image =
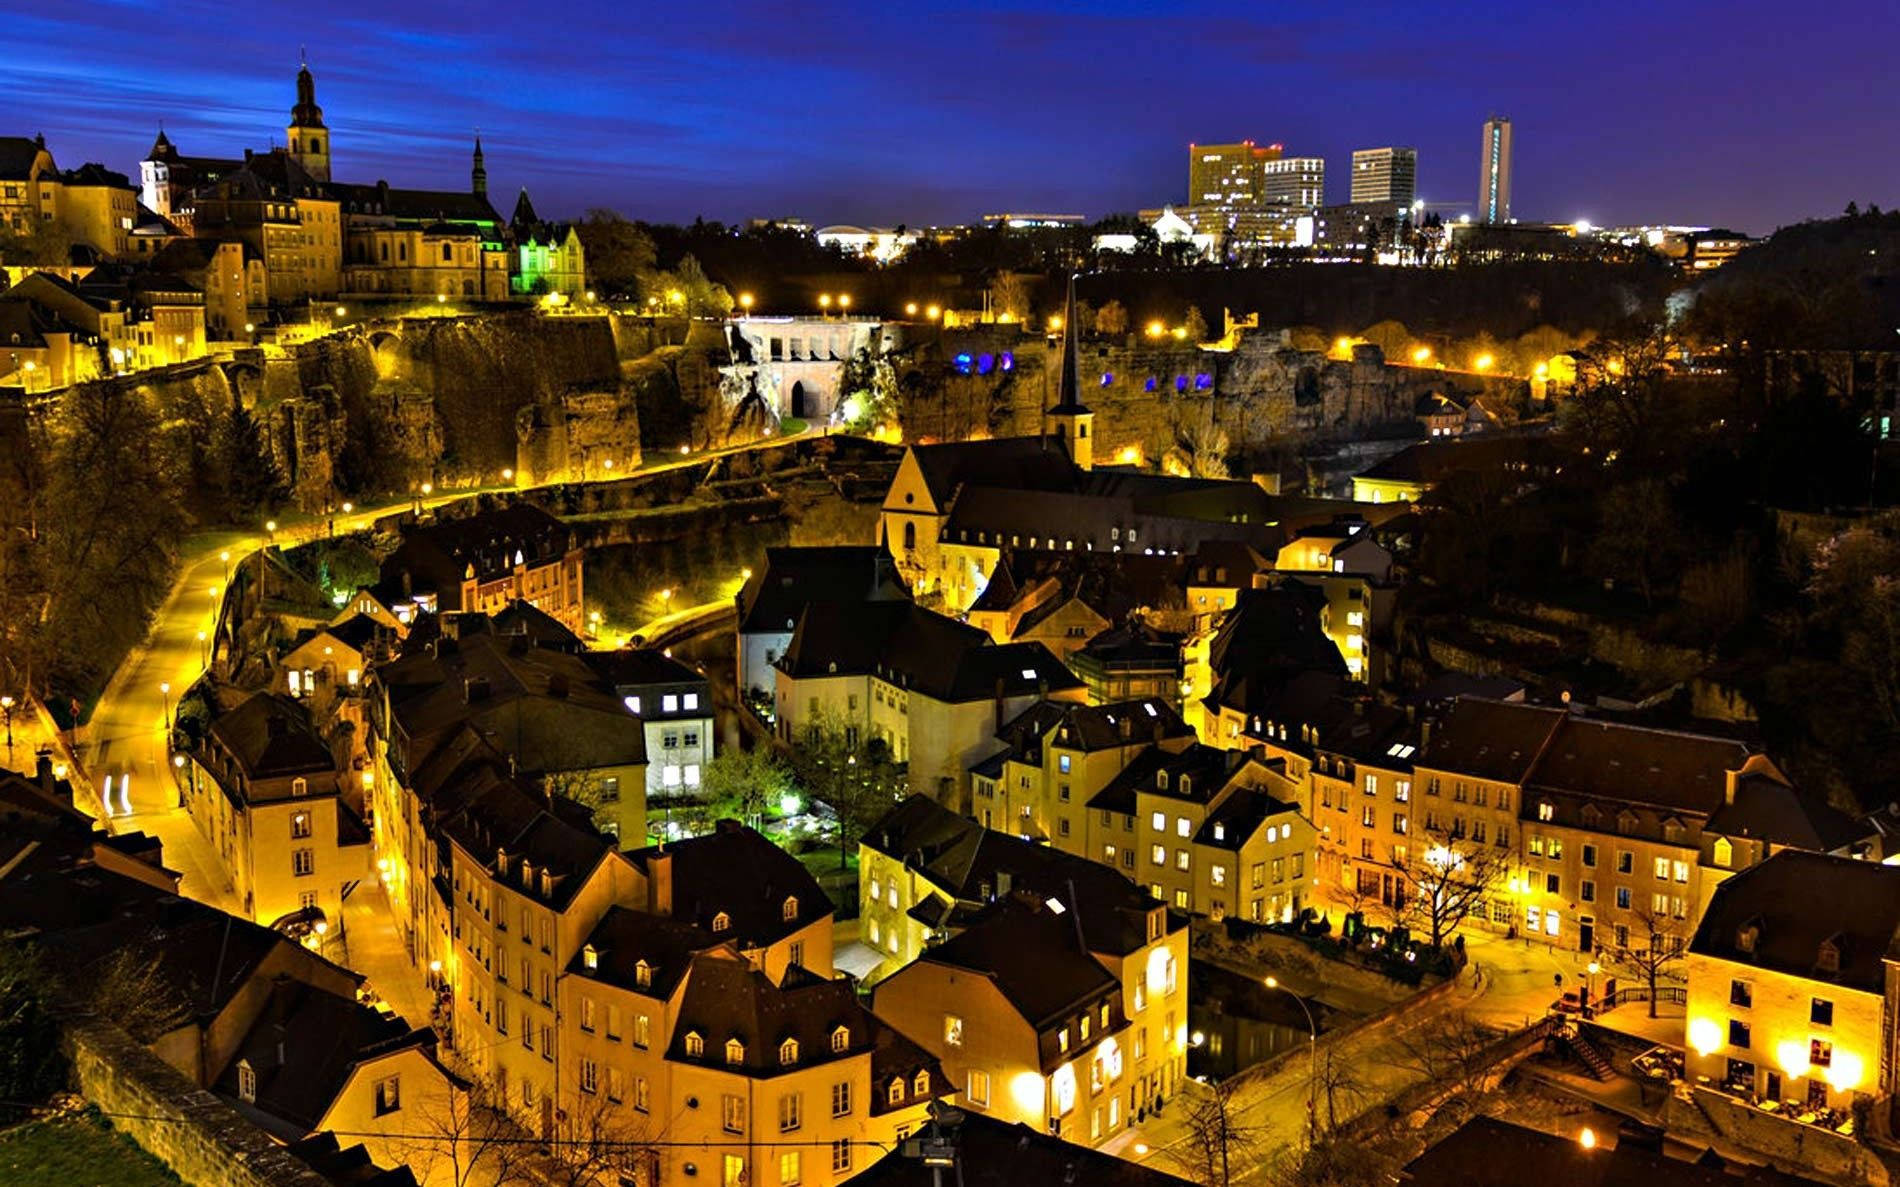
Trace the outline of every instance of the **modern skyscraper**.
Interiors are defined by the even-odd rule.
[[[1260,205],[1263,183],[1262,168],[1265,163],[1279,160],[1282,150],[1280,145],[1257,146],[1252,140],[1228,144],[1190,145],[1188,203],[1230,207],[1253,207]]]
[[[1506,223],[1511,221],[1510,209],[1512,172],[1512,124],[1507,117],[1493,116],[1484,123],[1483,130],[1479,200],[1479,221],[1486,223]]]
[[[1416,195],[1417,152],[1411,147],[1385,147],[1354,151],[1352,158],[1350,200],[1351,204],[1374,203],[1410,206]]]
[[[1293,157],[1263,162],[1262,167],[1261,205],[1271,208],[1284,207],[1302,211],[1310,211],[1324,205],[1325,162],[1321,157]]]

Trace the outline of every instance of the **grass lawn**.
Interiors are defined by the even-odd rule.
[[[181,1181],[164,1165],[90,1111],[84,1114],[65,1116],[34,1122],[0,1133],[0,1182],[15,1187],[175,1187]]]

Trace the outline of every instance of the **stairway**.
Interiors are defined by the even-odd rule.
[[[1579,1031],[1565,1037],[1565,1041],[1570,1050],[1598,1082],[1606,1082],[1612,1077],[1613,1069],[1608,1059],[1582,1032]]]

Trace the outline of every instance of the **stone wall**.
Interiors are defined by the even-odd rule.
[[[104,1022],[74,1020],[65,1030],[64,1043],[79,1093],[109,1116],[112,1124],[161,1161],[188,1184],[210,1187],[326,1187],[326,1180],[216,1096],[198,1088],[119,1029]]]
[[[1724,1094],[1697,1085],[1689,1089],[1689,1099],[1673,1093],[1664,1105],[1663,1121],[1672,1134],[1696,1134],[1714,1137],[1760,1155],[1778,1167],[1802,1174],[1823,1176],[1831,1181],[1856,1184],[1886,1184],[1892,1181],[1880,1158],[1850,1137],[1768,1114]]]

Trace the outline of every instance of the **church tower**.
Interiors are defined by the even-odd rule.
[[[300,66],[297,78],[297,103],[292,109],[286,137],[289,155],[315,179],[321,182],[330,182],[330,135],[323,122],[322,111],[314,99],[314,81],[306,62]]]
[[[479,133],[475,139],[472,162],[471,175],[472,194],[477,197],[485,198],[487,193],[487,173],[485,167],[485,160]]]
[[[1063,320],[1063,347],[1056,402],[1045,412],[1058,440],[1063,442],[1072,461],[1083,471],[1091,471],[1093,460],[1093,412],[1079,400],[1079,366],[1078,337],[1080,329],[1076,321],[1075,278],[1071,275],[1068,285]]]

